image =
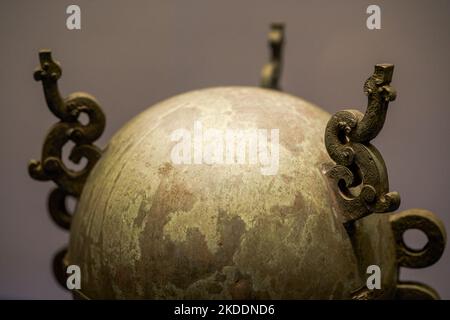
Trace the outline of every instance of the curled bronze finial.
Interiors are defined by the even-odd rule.
[[[389,217],[393,231],[396,244],[397,260],[399,267],[418,268],[422,268],[430,266],[440,259],[445,248],[446,240],[446,234],[444,225],[437,216],[428,210],[420,209],[410,209],[405,211],[393,214]],[[406,231],[416,229],[421,230],[427,236],[428,240],[427,244],[422,249],[414,249],[409,247],[404,241],[403,236]]]
[[[86,93],[74,93],[63,99],[59,92],[57,82],[61,75],[61,68],[52,58],[49,50],[39,52],[41,68],[35,71],[34,78],[38,81],[42,81],[44,91],[48,107],[55,116],[61,120],[50,129],[45,139],[40,161],[32,160],[29,164],[29,173],[35,180],[53,180],[64,193],[78,198],[81,193],[84,183],[90,171],[100,156],[101,150],[91,143],[100,137],[105,127],[105,116],[94,98]],[[74,171],[66,167],[62,160],[62,150],[65,144],[70,141],[75,143],[69,157],[72,162],[79,163],[83,157],[88,160],[87,165],[80,171]],[[84,125],[78,119],[83,112],[88,116],[89,122]]]
[[[421,209],[411,209],[393,214],[389,218],[393,232],[396,247],[397,265],[399,270],[400,267],[415,268],[424,268],[433,264],[439,260],[444,251],[446,243],[446,234],[444,225],[440,219],[433,213],[427,210]],[[429,286],[417,282],[397,280],[396,293],[396,299],[403,300],[436,300],[440,298],[437,292]],[[426,244],[420,249],[415,249],[408,246],[404,240],[404,233],[408,230],[414,229],[421,230],[426,236],[428,240]],[[400,275],[400,269],[396,274]]]
[[[261,75],[261,87],[273,89],[277,90],[281,90],[279,83],[281,75],[282,67],[282,51],[284,43],[284,24],[279,23],[275,23],[271,25],[271,29],[268,35],[270,52],[271,52],[271,55],[269,63],[265,64],[262,70]]]
[[[53,273],[57,281],[62,287],[67,289],[66,278],[66,271],[68,266],[67,255],[67,247],[63,247],[65,248],[60,249],[53,257],[52,265]]]
[[[64,229],[70,229],[72,216],[66,205],[66,198],[71,196],[78,200],[88,175],[101,155],[101,150],[92,143],[101,136],[105,126],[105,117],[99,105],[93,97],[85,93],[74,93],[63,99],[60,94],[57,82],[62,73],[60,65],[53,60],[49,50],[44,50],[39,53],[40,63],[40,68],[35,71],[34,76],[35,80],[42,82],[44,92],[48,108],[60,121],[53,125],[45,139],[42,151],[41,160],[31,160],[28,167],[29,174],[34,179],[44,181],[51,180],[55,182],[57,186],[49,195],[48,202],[48,210],[54,222]],[[79,171],[75,171],[67,167],[62,160],[62,149],[70,140],[75,144],[68,159],[75,163],[79,163],[83,157],[88,160],[84,168]],[[59,283],[65,287],[65,277],[64,262],[66,251],[65,249],[56,254],[54,260],[54,273]],[[78,119],[83,112],[89,119],[88,124],[82,124]]]
[[[373,75],[365,82],[364,91],[368,98],[368,105],[365,115],[356,110],[346,110],[338,112],[329,120],[325,133],[325,145],[329,155],[336,165],[326,167],[326,175],[335,182],[339,194],[337,198],[344,214],[344,223],[356,220],[374,212],[381,213],[394,211],[399,207],[400,199],[398,192],[389,192],[389,188],[387,172],[382,156],[379,152],[369,141],[375,138],[383,127],[389,102],[394,100],[396,96],[395,89],[390,84],[392,77],[394,66],[390,64],[377,64]]]

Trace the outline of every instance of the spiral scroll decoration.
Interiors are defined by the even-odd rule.
[[[398,267],[415,268],[424,268],[432,265],[440,259],[444,251],[447,240],[445,228],[443,223],[435,214],[430,211],[422,209],[410,209],[390,215],[389,218],[393,232],[396,248],[397,263]],[[408,300],[417,299],[421,300],[430,299],[439,299],[438,293],[432,288],[422,283],[410,281],[401,281],[398,279],[396,294],[396,299],[403,300]],[[414,230],[414,229],[422,231],[426,236],[428,240],[425,246],[420,249],[415,249],[408,246],[404,240],[404,233],[409,230]],[[400,274],[400,269],[397,273]]]
[[[266,88],[277,90],[281,90],[279,83],[281,77],[282,65],[282,52],[284,44],[284,24],[278,23],[274,23],[271,25],[271,29],[268,34],[270,53],[270,61],[262,67],[261,78],[261,87]]]
[[[365,82],[364,91],[368,98],[368,105],[365,115],[356,110],[346,110],[338,112],[332,116],[327,125],[325,133],[325,144],[328,154],[335,163],[325,169],[326,175],[337,185],[338,193],[337,198],[343,212],[344,223],[356,220],[374,212],[379,213],[392,212],[400,206],[400,195],[396,192],[389,192],[388,176],[384,161],[380,153],[370,142],[381,130],[384,124],[389,102],[396,99],[396,90],[389,85],[392,79],[394,66],[390,64],[376,64],[374,74]]]
[[[60,65],[52,59],[51,51],[43,50],[39,52],[40,66],[34,73],[35,80],[42,82],[47,105],[50,110],[60,121],[52,126],[45,139],[42,150],[41,160],[31,160],[28,166],[28,170],[31,177],[37,180],[44,181],[52,180],[57,186],[49,195],[48,202],[48,210],[54,222],[63,229],[70,230],[72,215],[66,205],[66,198],[72,197],[78,200],[88,175],[101,155],[101,150],[92,143],[103,134],[105,126],[105,117],[96,99],[86,93],[76,92],[63,99],[60,94],[57,82],[62,73]],[[78,165],[83,158],[87,159],[87,164],[79,171],[69,169],[64,163],[62,158],[63,148],[70,141],[74,143],[68,159]],[[56,276],[60,283],[62,278],[60,272],[66,249],[62,249],[54,258],[54,268]],[[82,124],[79,119],[83,113],[87,115],[89,119],[88,124]]]

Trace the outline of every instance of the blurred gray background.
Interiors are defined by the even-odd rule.
[[[27,164],[30,158],[39,158],[46,131],[56,120],[46,107],[41,85],[33,80],[32,73],[38,65],[38,49],[51,48],[64,69],[60,85],[63,96],[75,91],[88,91],[99,100],[107,117],[107,127],[98,145],[104,146],[112,135],[128,120],[154,103],[182,92],[205,87],[227,85],[258,85],[260,69],[268,59],[267,36],[269,22],[285,21],[287,38],[282,86],[285,91],[302,97],[333,113],[349,106],[365,110],[366,100],[361,87],[377,62],[395,63],[393,86],[398,90],[398,99],[391,104],[384,129],[374,142],[383,155],[388,167],[391,189],[400,192],[402,199],[401,209],[421,207],[439,214],[450,231],[449,127],[450,113],[449,93],[450,85],[450,1],[260,1],[105,1],[2,1],[0,5],[0,24],[2,69],[0,73],[1,129],[0,252],[0,298],[71,298],[57,284],[51,273],[51,256],[68,242],[68,234],[54,225],[49,218],[46,209],[46,196],[53,184],[33,181],[27,174]],[[446,299],[450,299],[450,248],[435,266],[421,270],[402,270],[401,278],[418,280],[433,286]],[[369,31],[366,27],[366,7],[371,4],[380,5],[382,12],[382,30]],[[81,8],[82,30],[66,30],[66,6],[77,3]],[[419,234],[413,234],[408,241],[417,246],[425,240]]]

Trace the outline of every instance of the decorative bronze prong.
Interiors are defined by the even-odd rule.
[[[80,196],[85,181],[91,170],[101,154],[101,150],[91,143],[100,138],[105,126],[105,117],[98,104],[93,97],[85,93],[74,93],[63,99],[59,92],[57,82],[61,75],[61,68],[52,58],[50,51],[44,50],[39,53],[41,68],[35,71],[34,78],[38,81],[42,81],[44,91],[48,107],[51,111],[61,121],[54,125],[46,136],[40,161],[32,160],[28,167],[31,177],[37,180],[53,180],[63,192],[76,198]],[[83,157],[88,160],[87,165],[80,171],[76,172],[66,167],[62,160],[62,150],[65,144],[70,141],[74,141],[75,145],[71,152],[69,159],[77,164]],[[89,116],[89,124],[83,125],[77,120],[82,112]]]
[[[99,105],[93,97],[85,93],[74,93],[63,99],[60,94],[57,82],[62,73],[60,65],[53,60],[49,50],[43,50],[39,52],[40,66],[34,73],[35,80],[42,82],[45,97],[49,109],[60,121],[53,125],[46,137],[43,146],[41,160],[33,160],[29,162],[28,170],[31,177],[40,181],[53,180],[57,186],[50,194],[48,200],[48,210],[55,223],[66,230],[70,229],[72,213],[68,212],[66,205],[66,198],[71,196],[78,200],[88,175],[101,155],[101,150],[92,143],[101,136],[105,126],[105,117]],[[65,270],[66,266],[65,259],[67,250],[63,249],[55,255],[53,264],[54,274],[60,284],[65,288]],[[87,158],[87,165],[78,172],[66,167],[62,159],[62,148],[70,141],[75,142],[74,146],[70,153],[69,160],[78,164],[82,158]],[[89,122],[84,125],[77,120],[82,112],[89,117]]]
[[[342,210],[344,223],[356,220],[374,212],[381,213],[394,211],[400,206],[400,198],[398,192],[389,192],[388,175],[382,156],[369,141],[375,138],[383,127],[389,102],[394,100],[396,96],[395,89],[390,84],[392,77],[394,66],[390,64],[377,64],[372,76],[365,82],[364,91],[368,98],[368,105],[365,115],[356,110],[346,110],[338,112],[329,120],[325,133],[325,143],[328,154],[335,163],[326,167],[326,174],[333,182],[334,188],[338,194],[337,198]]]
[[[284,44],[284,24],[280,23],[274,23],[271,25],[271,29],[268,34],[270,54],[271,54],[269,63],[265,64],[262,69],[261,76],[261,87],[273,89],[277,90],[281,90],[279,83],[281,77],[282,67],[282,51]]]

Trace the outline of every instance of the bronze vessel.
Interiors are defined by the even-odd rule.
[[[54,257],[55,274],[65,287],[67,265],[78,265],[81,270],[81,289],[73,291],[76,298],[99,299],[438,299],[437,292],[424,284],[399,281],[399,267],[418,268],[429,266],[439,259],[445,247],[446,237],[443,225],[433,213],[418,208],[392,214],[400,205],[400,194],[389,190],[387,170],[381,154],[371,143],[383,127],[390,103],[396,99],[396,91],[391,85],[394,68],[392,64],[377,64],[363,86],[368,102],[365,112],[346,110],[331,115],[307,101],[280,91],[284,29],[282,24],[274,24],[269,34],[270,62],[263,68],[261,87],[220,87],[189,92],[166,100],[150,107],[123,127],[102,150],[94,145],[105,127],[105,117],[94,97],[84,93],[75,93],[63,99],[56,84],[61,76],[61,67],[52,59],[50,51],[40,52],[40,67],[35,73],[35,79],[42,82],[48,107],[59,120],[50,130],[44,142],[41,160],[30,162],[29,171],[33,179],[54,181],[56,185],[48,200],[50,214],[57,224],[70,231],[70,245]],[[238,159],[226,147],[239,148],[240,138],[231,139],[231,144],[217,145],[226,139],[227,132],[254,132],[263,136],[270,154],[278,151],[279,158],[271,162],[258,150],[252,158],[250,141],[244,148],[246,157]],[[420,229],[428,236],[428,243],[422,250],[415,250],[404,244],[403,233],[410,229]],[[184,132],[192,143],[185,151],[183,163],[173,162],[174,132]],[[62,160],[62,148],[69,140],[75,144],[69,159],[75,162],[87,158],[86,167],[78,172],[68,169]],[[374,265],[381,269],[381,289],[367,289],[367,268]],[[195,140],[199,126],[204,131],[212,128],[224,135],[209,143],[200,133],[199,145]],[[66,199],[69,195],[79,200],[73,215],[66,207]],[[78,119],[81,113],[86,113],[90,121],[83,125]],[[208,150],[215,159],[205,159]],[[264,174],[263,170],[271,166],[272,172]],[[203,157],[195,159],[198,151]]]

